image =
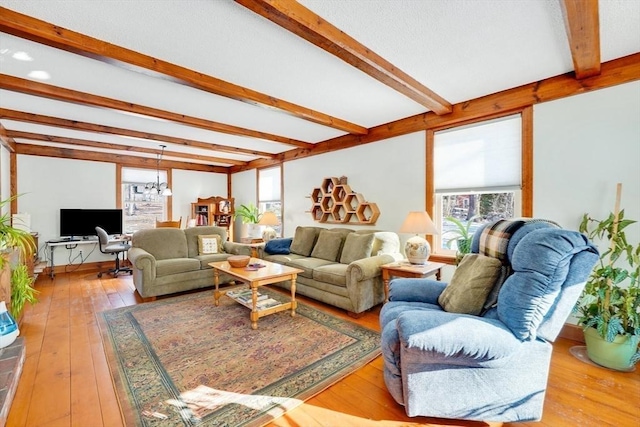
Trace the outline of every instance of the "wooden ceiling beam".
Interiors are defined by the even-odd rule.
[[[114,163],[129,167],[135,167],[157,169],[157,160],[153,158],[137,157],[127,155],[123,155],[54,147],[49,147],[38,145],[18,143],[15,148],[17,154],[49,157],[102,162]],[[161,163],[161,169],[167,168],[228,174],[228,167],[199,164],[167,160],[163,159]]]
[[[321,17],[294,0],[234,0],[238,3],[348,63],[382,83],[438,114],[446,114],[452,112],[452,107],[450,103],[398,68]]]
[[[597,75],[601,72],[600,38],[599,27],[599,11],[598,0],[561,0],[560,2],[563,14],[576,77],[578,79],[582,79]]]
[[[75,32],[29,16],[5,8],[0,6],[0,31],[79,55],[169,81],[191,87],[217,95],[254,105],[285,113],[292,116],[354,134],[367,134],[367,128],[359,125],[240,86],[155,58]]]
[[[1,123],[0,126],[0,144],[9,150],[9,152],[13,153],[15,152],[15,148],[16,142],[8,135],[7,131]]]
[[[246,155],[258,157],[272,158],[278,156],[272,153],[240,148],[175,137],[108,126],[36,114],[1,108],[0,109],[0,119],[5,119],[50,126],[80,131],[94,132],[98,133],[143,139],[179,145],[206,149],[214,151],[230,153],[240,155]]]
[[[212,157],[195,154],[185,153],[166,150],[154,149],[126,145],[101,142],[89,140],[55,136],[29,132],[17,131],[8,130],[7,135],[15,139],[25,139],[33,141],[51,142],[56,143],[74,145],[104,149],[123,151],[134,153],[141,153],[157,155],[162,155],[186,159],[210,162],[211,163],[221,163],[233,165],[245,165],[247,162],[216,157]]]
[[[300,148],[311,148],[314,144],[268,133],[251,130],[195,117],[139,105],[132,103],[69,89],[4,74],[0,74],[0,88],[29,95],[38,96],[60,101],[122,111],[161,119],[184,125],[197,127],[210,131],[261,139],[290,145]]]
[[[576,81],[572,72],[453,105],[453,112],[445,116],[438,116],[432,112],[416,115],[371,128],[366,136],[348,135],[327,140],[316,144],[313,150],[300,149],[287,151],[272,159],[261,159],[250,161],[246,166],[230,166],[230,173],[270,166],[280,163],[362,145],[428,129],[438,130],[510,113],[515,113],[530,106],[600,89],[640,80],[640,52],[621,58],[603,63],[600,75]]]

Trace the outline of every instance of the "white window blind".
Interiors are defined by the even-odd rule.
[[[122,172],[121,177],[123,183],[138,183],[157,182],[157,170],[153,169],[122,168]],[[167,174],[166,170],[160,170],[159,173],[160,182],[167,182]]]
[[[521,115],[516,115],[435,133],[434,146],[434,185],[437,193],[471,192],[478,191],[512,189],[521,188]]]
[[[266,201],[281,200],[281,169],[279,166],[272,168],[259,170],[259,201]]]

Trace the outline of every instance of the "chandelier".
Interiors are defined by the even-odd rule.
[[[149,182],[145,184],[145,188],[143,192],[145,195],[158,196],[172,196],[172,191],[168,186],[167,182],[160,182],[159,166],[166,147],[165,145],[160,145],[161,149],[161,153],[157,154],[157,182]]]

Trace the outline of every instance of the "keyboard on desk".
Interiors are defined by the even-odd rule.
[[[82,240],[80,239],[61,238],[59,239],[55,239],[49,240],[49,243],[70,243],[79,242]]]
[[[82,242],[96,242],[98,241],[97,236],[90,236],[87,238],[68,238],[68,237],[49,240],[48,243],[68,243],[72,244]]]

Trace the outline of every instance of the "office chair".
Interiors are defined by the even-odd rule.
[[[180,217],[179,220],[175,221],[160,221],[156,220],[156,228],[180,228],[181,226],[181,221],[182,217]]]
[[[118,242],[109,243],[109,237],[106,231],[100,227],[95,228],[99,241],[99,248],[102,253],[106,254],[115,255],[115,268],[107,271],[115,276],[116,276],[121,272],[127,272],[132,275],[132,269],[129,267],[120,267],[120,253],[124,253],[131,247],[128,243]],[[102,277],[103,272],[98,272],[98,278]]]

